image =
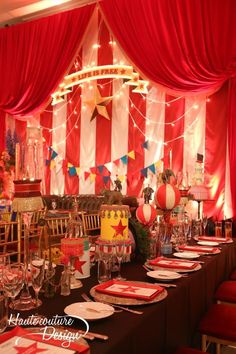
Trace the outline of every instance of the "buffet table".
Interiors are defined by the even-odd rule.
[[[108,335],[109,337],[108,341],[95,340],[89,342],[92,354],[141,354],[145,353],[166,354],[171,354],[179,345],[184,345],[199,346],[199,338],[197,334],[197,329],[199,321],[213,300],[214,293],[218,285],[224,280],[228,278],[230,273],[236,266],[236,242],[229,244],[221,244],[221,254],[210,256],[201,256],[200,260],[204,262],[200,270],[190,273],[187,277],[183,277],[175,281],[177,288],[167,288],[168,294],[167,298],[158,303],[135,307],[133,308],[143,311],[142,315],[133,314],[124,311],[120,313],[115,313],[110,317],[101,320],[90,322],[90,330],[96,332]],[[49,318],[56,314],[60,315],[64,315],[64,308],[69,304],[82,301],[81,293],[89,294],[90,289],[96,284],[96,267],[92,267],[92,277],[82,280],[84,287],[71,291],[71,296],[65,297],[58,295],[51,299],[46,299],[42,297],[43,305],[37,309],[38,313],[46,315]],[[129,280],[133,280],[153,282],[155,281],[147,277],[146,270],[142,267],[142,263],[133,261],[133,262],[122,265],[122,274]]]

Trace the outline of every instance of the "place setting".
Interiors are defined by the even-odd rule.
[[[158,257],[155,259],[151,260],[147,262],[147,267],[152,268],[154,270],[163,270],[163,269],[167,270],[171,270],[175,272],[181,273],[192,272],[197,271],[201,269],[201,264],[199,264],[203,262],[196,261],[182,260],[180,260],[173,258]]]

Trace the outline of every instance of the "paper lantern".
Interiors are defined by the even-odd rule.
[[[148,225],[150,225],[155,219],[157,215],[156,209],[152,206],[149,204],[144,204],[140,206],[139,206],[136,211],[136,216],[138,220],[141,224]]]
[[[156,192],[155,197],[155,201],[158,208],[166,210],[171,210],[174,208],[179,204],[180,200],[180,192],[174,185],[167,183],[165,184],[160,185]]]

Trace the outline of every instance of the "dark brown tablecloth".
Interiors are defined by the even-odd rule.
[[[183,277],[175,282],[178,287],[168,289],[168,297],[161,302],[137,307],[144,312],[143,315],[137,315],[125,312],[117,313],[108,318],[97,321],[90,322],[90,330],[109,335],[109,340],[105,342],[95,340],[89,343],[91,347],[91,354],[170,354],[178,347],[182,345],[198,345],[197,327],[202,316],[213,301],[214,292],[219,284],[224,280],[228,278],[230,273],[236,266],[236,242],[226,245],[221,245],[222,250],[220,254],[212,256],[201,256],[199,260],[204,261],[201,270],[190,273],[188,277]],[[65,306],[75,302],[83,301],[80,295],[83,292],[89,293],[90,288],[96,284],[96,267],[93,268],[91,278],[82,280],[84,286],[80,289],[72,290],[71,296],[65,297],[57,295],[52,299],[46,299],[42,297],[43,304],[38,310],[39,313],[45,314],[49,317],[56,314],[63,315]],[[136,262],[133,262],[122,265],[122,272],[128,280],[135,280],[152,282],[152,280],[146,276],[146,271],[142,268],[142,263]]]

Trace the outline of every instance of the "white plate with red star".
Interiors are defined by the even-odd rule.
[[[76,302],[78,303],[73,303],[67,306],[64,310],[64,312],[68,315],[74,317],[72,316],[80,317],[88,321],[92,321],[102,319],[108,317],[110,317],[114,312],[114,308],[110,305],[99,302]]]

